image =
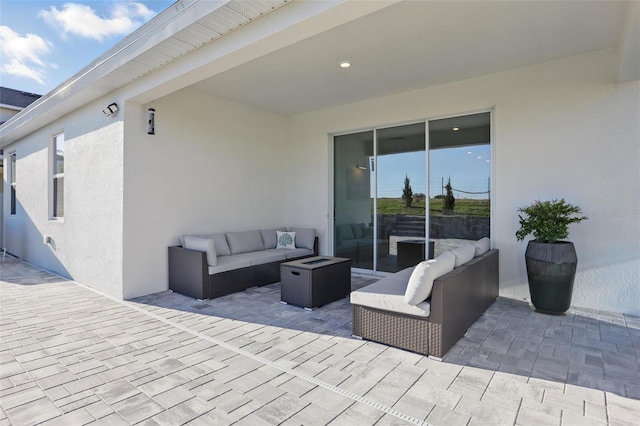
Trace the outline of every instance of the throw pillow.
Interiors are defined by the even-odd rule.
[[[294,232],[287,232],[277,231],[277,244],[276,249],[296,249],[295,241],[295,237],[296,233]]]
[[[461,266],[463,264],[473,259],[475,254],[475,248],[473,244],[468,243],[460,246],[453,250],[452,251],[455,257],[455,267]]]
[[[207,262],[209,266],[217,266],[217,255],[215,247],[214,239],[196,237],[194,236],[184,236],[184,243],[183,247],[187,249],[205,252],[207,256]]]
[[[437,278],[453,270],[455,261],[455,256],[449,252],[445,252],[434,259],[424,261],[418,264],[413,271],[406,288],[404,300],[407,304],[416,305],[430,297],[433,286],[433,281]]]
[[[475,255],[476,257],[485,253],[490,250],[490,240],[487,236],[483,238],[474,242],[475,251]]]

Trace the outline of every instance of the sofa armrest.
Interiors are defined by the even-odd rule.
[[[169,288],[171,290],[198,299],[210,299],[208,282],[209,278],[208,271],[208,266],[205,252],[191,250],[178,246],[168,247]]]
[[[498,291],[498,250],[492,250],[474,259],[435,280],[432,292],[430,321],[442,335],[440,345],[443,354],[455,344],[496,299]]]

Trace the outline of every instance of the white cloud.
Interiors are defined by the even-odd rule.
[[[6,26],[0,26],[0,49],[1,59],[0,72],[12,75],[18,77],[24,77],[32,79],[43,85],[45,84],[45,71],[46,65],[41,56],[48,54],[51,49],[51,43],[34,34],[29,34],[23,36]]]
[[[40,16],[49,24],[62,31],[63,36],[75,35],[100,41],[105,37],[129,34],[147,20],[155,15],[153,11],[147,8],[144,4],[135,2],[113,2],[110,12],[110,16],[106,17],[99,16],[94,9],[87,5],[76,3],[65,3],[60,11],[54,5],[47,11],[41,11]]]

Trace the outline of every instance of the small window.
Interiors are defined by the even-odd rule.
[[[52,214],[53,218],[60,218],[64,217],[64,166],[65,144],[64,133],[61,133],[53,137],[53,156],[52,193],[53,209]]]
[[[16,206],[17,202],[16,195],[16,154],[15,152],[10,155],[9,170],[10,192],[11,192],[10,197],[10,214],[15,216],[16,212]]]

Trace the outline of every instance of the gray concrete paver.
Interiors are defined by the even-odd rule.
[[[518,407],[511,407],[511,410],[504,405],[499,405],[491,404],[476,399],[472,396],[464,395],[458,404],[455,409],[456,412],[465,414],[479,424],[492,425],[510,425],[515,423]]]
[[[81,408],[71,411],[47,421],[41,424],[48,426],[61,426],[78,425],[82,425],[90,423],[95,420],[93,416],[84,408]]]
[[[47,421],[63,414],[61,410],[56,407],[48,398],[43,397],[6,410],[7,417],[12,425],[18,426],[23,425],[31,425]]]
[[[134,424],[150,418],[159,413],[165,410],[163,407],[152,399],[141,393],[139,393],[131,397],[123,400],[114,404],[113,405],[114,410],[124,419],[131,424]]]
[[[436,405],[427,418],[428,423],[434,426],[464,426],[468,424],[471,419],[467,414],[462,413],[458,412]]]
[[[407,422],[349,397],[347,392],[433,424],[636,424],[640,414],[640,318],[594,311],[577,311],[558,317],[537,314],[521,302],[500,298],[454,347],[442,362],[387,346],[350,338],[348,299],[344,299],[311,312],[279,303],[278,283],[211,301],[198,301],[167,292],[121,303],[17,261],[4,263],[0,275],[2,302],[0,306],[0,423],[19,425],[45,421],[49,424],[84,423],[95,418],[97,424],[277,424],[403,424]],[[6,280],[7,270],[16,274],[27,286]],[[316,381],[292,375],[290,369]],[[251,309],[237,310],[240,303]],[[328,389],[337,385],[339,393]]]

